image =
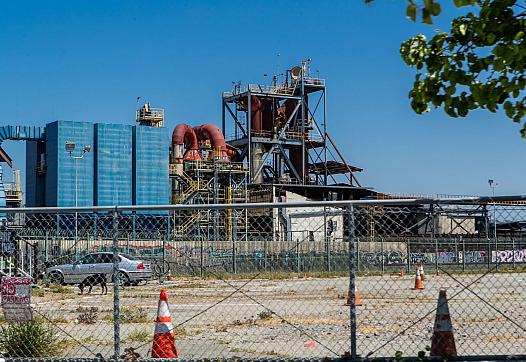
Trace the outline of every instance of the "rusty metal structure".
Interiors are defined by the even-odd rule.
[[[250,84],[244,87],[237,83],[232,91],[223,93],[221,130],[212,124],[193,126],[179,123],[173,131],[170,164],[172,204],[204,204],[260,202],[307,199],[320,200],[340,200],[359,199],[374,194],[370,189],[362,187],[356,175],[362,169],[348,164],[327,131],[325,79],[311,76],[310,60],[305,60],[299,65],[287,70],[282,82],[278,82],[278,75],[273,76],[272,85]],[[223,215],[211,210],[178,211],[174,216],[173,238],[200,238],[205,237],[209,240],[240,240],[249,238],[251,227],[257,224],[274,225],[268,232],[279,229],[281,216],[260,210],[244,210],[239,212],[232,210]]]
[[[230,134],[226,142],[238,150],[240,160],[248,165],[249,172],[248,177],[251,190],[264,189],[273,186],[312,198],[321,200],[330,198],[351,199],[361,198],[370,194],[370,190],[362,187],[356,175],[362,169],[348,164],[328,133],[326,111],[326,83],[324,79],[312,76],[310,60],[303,60],[300,65],[287,70],[282,83],[278,81],[278,75],[273,76],[272,85],[250,84],[244,86],[236,82],[232,91],[222,93],[222,134]]]

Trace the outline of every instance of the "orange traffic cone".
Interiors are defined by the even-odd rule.
[[[399,273],[399,276],[402,277],[404,276],[404,272],[402,269]]]
[[[354,291],[355,299],[355,304],[356,306],[360,306],[362,305],[359,296],[356,285],[355,286],[355,293]],[[350,306],[351,304],[351,297],[350,290],[349,290],[347,295],[346,306]]]
[[[436,317],[433,332],[431,346],[430,356],[457,356],[457,353],[454,339],[452,323],[449,311],[447,298],[445,290],[441,290],[439,294]]]
[[[422,278],[420,274],[420,270],[417,266],[416,271],[415,281],[415,285],[414,289],[424,289],[424,286]]]
[[[175,343],[175,337],[173,331],[172,319],[169,311],[167,293],[163,288],[160,292],[160,296],[156,321],[152,351],[152,358],[177,358],[178,354]]]
[[[425,275],[424,271],[423,264],[420,264],[419,267],[420,275],[423,282],[425,279]]]

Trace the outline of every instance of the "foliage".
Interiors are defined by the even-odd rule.
[[[79,323],[84,324],[95,324],[97,320],[98,314],[98,308],[96,307],[85,307],[79,306],[76,311],[79,313],[78,318]]]
[[[456,6],[474,5],[471,12],[453,19],[449,32],[440,31],[429,40],[422,33],[402,43],[400,50],[402,58],[406,64],[418,69],[412,89],[409,93],[413,110],[419,114],[429,111],[431,105],[435,108],[443,107],[444,111],[451,117],[466,117],[471,110],[484,109],[494,113],[499,109],[503,109],[507,117],[520,124],[526,113],[526,98],[524,90],[526,86],[525,68],[526,64],[526,6],[519,4],[519,0],[453,0]],[[421,9],[423,22],[432,23],[432,17],[440,14],[440,6],[434,0],[424,0]],[[418,8],[414,0],[408,0],[407,16],[413,20],[417,19],[416,12]],[[521,130],[522,137],[526,137],[526,123]]]
[[[5,326],[0,326],[0,349],[6,357],[49,357],[61,355],[64,347],[59,337],[53,328],[41,321],[36,320],[29,322],[21,322],[11,323]]]
[[[145,309],[141,307],[124,307],[120,309],[120,323],[145,323],[151,321],[148,317]]]
[[[130,333],[127,338],[127,341],[134,342],[148,342],[152,339],[149,333],[145,331],[134,331]]]
[[[424,350],[420,350],[417,355],[417,360],[420,361],[429,361],[429,356],[427,356],[427,353],[431,350],[431,346],[426,346]],[[402,351],[396,351],[394,357],[394,361],[401,362],[406,360],[403,355]]]

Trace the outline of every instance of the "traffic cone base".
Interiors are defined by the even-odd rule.
[[[447,298],[445,290],[441,290],[439,294],[437,310],[431,344],[430,356],[457,356],[456,346],[455,344],[451,319],[449,311]]]
[[[354,291],[355,297],[355,304],[356,306],[360,306],[362,305],[357,289],[356,285],[355,287],[355,293]],[[346,306],[350,306],[351,304],[351,295],[349,290],[347,294]]]
[[[178,358],[178,353],[175,343],[175,336],[173,332],[172,318],[171,317],[168,305],[166,290],[162,289],[160,293],[157,316],[156,320],[153,343],[152,350],[152,358]]]

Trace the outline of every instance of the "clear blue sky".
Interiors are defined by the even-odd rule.
[[[405,18],[405,0],[378,0],[370,7],[361,0],[332,1],[18,1],[4,2],[0,14],[0,84],[1,124],[42,124],[59,119],[127,123],[133,122],[137,96],[166,109],[167,126],[171,128],[182,122],[197,124],[207,122],[220,124],[222,91],[231,89],[231,81],[266,82],[263,74],[295,65],[302,59],[312,58],[312,69],[328,80],[328,129],[349,162],[366,169],[360,178],[362,183],[382,191],[419,193],[489,194],[488,177],[498,180],[498,194],[525,194],[526,168],[523,163],[526,141],[520,138],[518,126],[500,114],[477,111],[465,119],[450,119],[440,110],[421,116],[415,115],[410,108],[407,94],[415,74],[402,63],[398,51],[400,42],[422,31],[431,35],[436,28],[446,28],[452,16],[459,13],[448,0],[442,0],[444,12],[435,25],[429,26],[413,23]],[[19,168],[24,169],[24,147],[21,143],[9,142],[5,144]]]

